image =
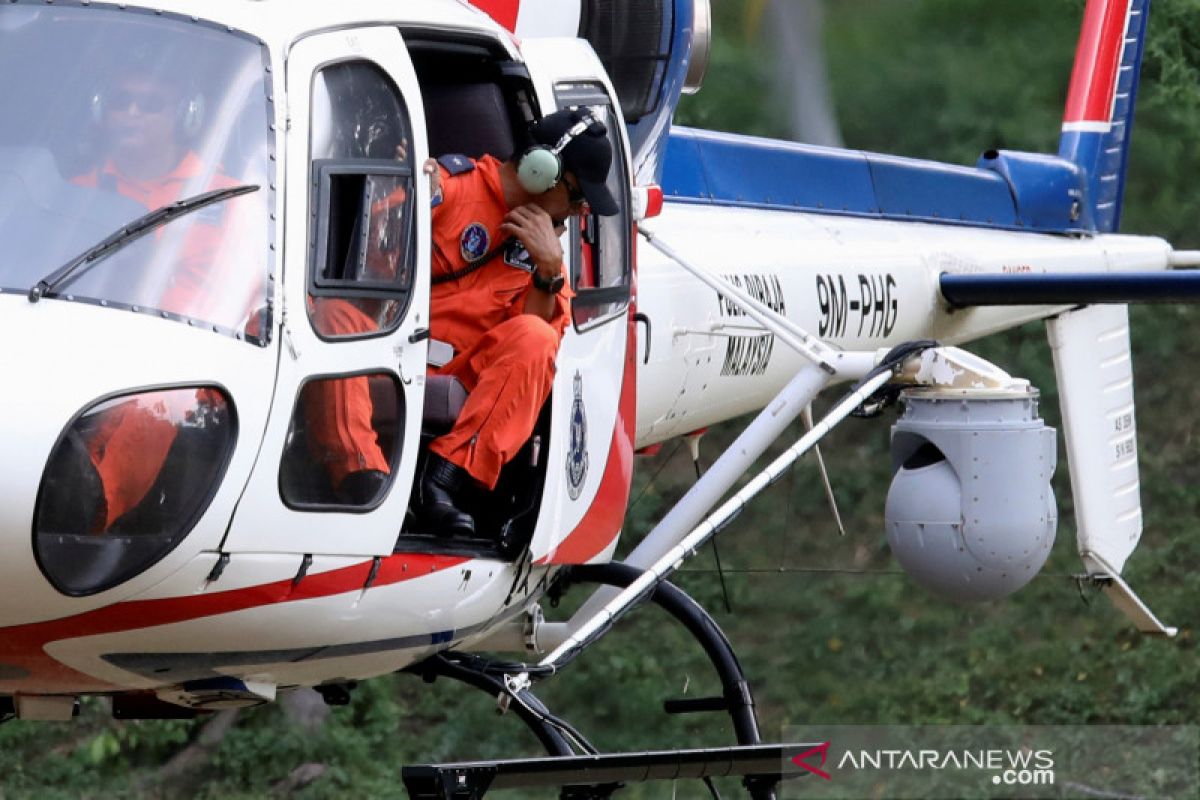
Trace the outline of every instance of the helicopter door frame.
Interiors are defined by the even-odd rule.
[[[560,347],[553,390],[552,428],[543,503],[530,548],[534,563],[584,563],[608,560],[616,546],[624,516],[632,467],[632,441],[625,442],[628,427],[623,415],[633,415],[633,408],[622,408],[623,382],[635,380],[627,369],[628,317],[633,298],[633,254],[628,141],[616,93],[594,51],[581,39],[550,38],[525,41],[521,47],[543,110],[590,104],[603,105],[612,141],[619,143],[612,156],[619,175],[621,215],[607,224],[619,226],[625,235],[619,258],[623,278],[607,288],[581,278],[587,273],[578,230],[569,235],[567,244],[576,299],[572,301],[572,319]]]
[[[420,171],[428,150],[422,95],[403,37],[395,27],[370,27],[311,35],[294,42],[286,58],[289,127],[285,135],[282,348],[274,399],[262,451],[224,543],[224,551],[355,556],[391,555],[406,514],[416,467],[422,418],[428,333],[430,226],[430,190]],[[372,425],[391,468],[386,489],[370,500],[353,502],[295,492],[292,465],[316,449],[305,425],[322,418],[306,404],[305,387],[318,380],[339,389],[364,376],[372,377]],[[400,101],[400,129],[407,115],[407,153],[366,153],[354,158],[322,158],[331,145],[324,134],[315,147],[314,108],[323,121],[336,117],[338,108],[354,109],[358,100],[353,79],[343,85],[347,93],[335,98],[325,70],[341,67],[344,74],[382,78],[374,85],[389,86]],[[376,242],[374,215],[381,205],[403,207],[408,196],[403,239],[410,274],[389,284],[370,277],[371,254],[387,248]],[[396,327],[350,335],[321,328],[317,310],[325,300],[370,310],[405,308]],[[316,267],[320,258],[336,248],[345,248],[345,275],[330,276]],[[398,393],[389,430],[398,429],[398,435],[385,437],[375,421]],[[319,464],[312,471],[333,474],[333,469]],[[377,387],[383,386],[385,402],[379,402]],[[337,256],[325,256],[330,263],[341,264]],[[337,215],[350,202],[351,212]]]

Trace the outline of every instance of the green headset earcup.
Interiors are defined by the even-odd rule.
[[[531,194],[542,194],[554,188],[561,178],[561,162],[559,156],[547,147],[535,147],[524,154],[518,165],[518,179],[522,187]]]

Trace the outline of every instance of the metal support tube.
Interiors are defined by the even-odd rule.
[[[479,689],[495,698],[509,693],[503,682],[498,679],[455,663],[440,654],[405,669],[418,675],[429,682],[440,676],[456,680]],[[540,707],[540,702],[527,691],[520,694],[529,706],[518,701],[509,706],[525,724],[551,756],[570,756],[576,754],[561,733],[545,719],[537,715],[532,708]]]
[[[652,246],[714,290],[731,298],[770,333],[793,348],[812,363],[802,368],[675,506],[643,539],[625,561],[634,567],[646,567],[653,563],[701,520],[704,516],[800,414],[835,376],[840,379],[856,379],[865,376],[877,363],[876,353],[837,351],[729,282],[690,264],[671,248],[660,241],[643,227],[640,232]],[[572,632],[616,594],[613,589],[601,588],[592,596],[567,623]]]
[[[1169,266],[1173,269],[1192,268],[1200,267],[1200,251],[1172,251],[1168,257]]]
[[[761,741],[754,709],[754,705],[744,673],[729,640],[708,612],[692,598],[669,581],[659,582],[648,599],[658,605],[686,628],[702,647],[719,676],[729,712],[739,744],[757,744]],[[586,565],[572,568],[571,581],[592,582],[626,588],[643,575],[643,571],[621,562],[611,562],[606,564]]]
[[[864,382],[853,392],[837,404],[823,419],[699,525],[646,569],[642,576],[584,621],[571,637],[542,660],[538,667],[553,668],[573,650],[584,646],[631,608],[658,582],[677,569],[685,558],[692,554],[734,516],[741,511],[750,500],[774,481],[796,460],[811,448],[836,425],[892,378],[891,370],[883,370]]]
[[[705,609],[685,592],[668,581],[659,581],[648,598],[682,624],[701,646],[719,676],[725,701],[724,709],[730,716],[739,745],[754,745],[761,743],[754,702],[750,686],[731,643],[717,623]],[[606,564],[586,565],[573,568],[570,576],[573,581],[597,582],[620,587],[629,587],[644,574],[641,570],[619,561]],[[749,780],[746,785],[756,800],[774,798],[775,781]]]
[[[686,532],[694,528],[704,516],[741,477],[802,412],[831,379],[829,374],[815,365],[806,365],[797,374],[653,529],[643,539],[624,561],[633,567],[647,568],[672,548]],[[574,631],[615,596],[616,590],[601,588],[585,602],[568,623]]]
[[[836,370],[831,361],[837,351],[802,329],[793,322],[726,280],[690,264],[671,248],[657,239],[655,235],[644,228],[638,229],[648,243],[715,291],[736,301],[752,319],[758,322],[785,344],[832,375]]]

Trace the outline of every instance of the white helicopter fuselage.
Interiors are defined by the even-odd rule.
[[[229,676],[255,686],[265,700],[278,688],[362,679],[400,669],[440,650],[470,645],[519,622],[563,565],[608,561],[615,549],[628,499],[635,450],[762,408],[806,362],[667,257],[637,241],[628,245],[628,294],[597,304],[594,315],[567,328],[548,412],[548,438],[537,445],[545,474],[526,547],[516,557],[405,546],[402,530],[418,460],[429,319],[430,185],[414,179],[414,274],[405,317],[385,335],[348,343],[323,339],[308,321],[309,263],[317,201],[312,189],[313,76],[333,61],[369,61],[408,99],[411,157],[418,165],[431,153],[421,84],[406,46],[412,40],[481,42],[526,66],[543,113],[576,97],[563,89],[585,84],[608,101],[625,188],[624,220],[630,223],[635,164],[612,85],[591,48],[581,40],[531,39],[520,45],[487,17],[457,2],[296,4],[240,2],[202,9],[184,0],[157,3],[169,15],[201,14],[261,42],[266,56],[271,159],[259,191],[270,196],[270,335],[259,343],[142,307],[114,307],[67,295],[30,302],[25,287],[4,285],[0,295],[1,370],[11,381],[0,401],[0,536],[6,556],[0,563],[0,694],[61,696],[132,691],[176,692],[188,704],[187,686]],[[951,310],[939,296],[941,273],[1150,271],[1168,269],[1170,246],[1156,238],[1035,234],[947,224],[667,200],[661,213],[643,223],[701,269],[724,277],[836,349],[876,352],[916,338],[961,343],[1064,310],[1046,306]],[[203,511],[169,551],[130,576],[97,592],[64,593],[49,580],[33,544],[48,461],[82,411],[105,399],[177,387],[218,387],[236,408],[236,443]],[[284,501],[279,487],[301,388],[314,377],[365,374],[387,376],[402,394],[402,438],[388,495],[369,509],[308,508]],[[47,9],[29,3],[3,35],[15,35]]]
[[[667,202],[661,217],[645,223],[691,263],[729,279],[827,343],[847,351],[875,351],[920,338],[956,345],[1061,312],[1061,306],[951,308],[939,295],[938,284],[941,273],[1043,273],[1157,271],[1168,269],[1170,246],[1160,238],[1117,235],[1074,237],[1020,233],[967,227]],[[639,342],[638,447],[642,447],[762,408],[806,361],[797,353],[767,335],[737,307],[725,301],[661,253],[643,245],[638,255],[638,308],[653,321],[651,342]]]

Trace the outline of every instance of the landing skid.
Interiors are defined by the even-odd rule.
[[[561,786],[563,799],[578,800],[606,798],[627,782],[688,778],[703,779],[716,796],[710,778],[740,775],[752,800],[774,800],[776,785],[782,776],[802,773],[787,757],[807,750],[811,745],[762,744],[751,691],[731,644],[714,619],[696,601],[668,581],[659,582],[645,599],[659,606],[686,629],[703,648],[720,679],[723,693],[717,697],[666,701],[667,713],[728,712],[738,745],[720,748],[601,754],[571,725],[552,714],[518,677],[526,672],[535,679],[546,676],[523,664],[503,664],[463,653],[441,653],[408,669],[431,682],[441,676],[461,681],[496,697],[501,707],[513,710],[541,742],[551,757],[409,766],[402,769],[405,784],[412,800],[478,800],[490,789]],[[597,583],[625,588],[643,573],[622,563],[573,567],[568,577],[568,583]],[[568,584],[559,583],[554,590],[561,593]]]
[[[788,757],[815,745],[771,745],[763,744],[703,749],[535,758],[499,761],[466,762],[407,767],[403,771],[405,785],[412,800],[480,800],[488,790],[561,786],[563,800],[605,800],[626,783],[655,780],[698,779],[752,775],[756,779],[776,781],[785,776],[798,776],[803,771],[791,763]]]

